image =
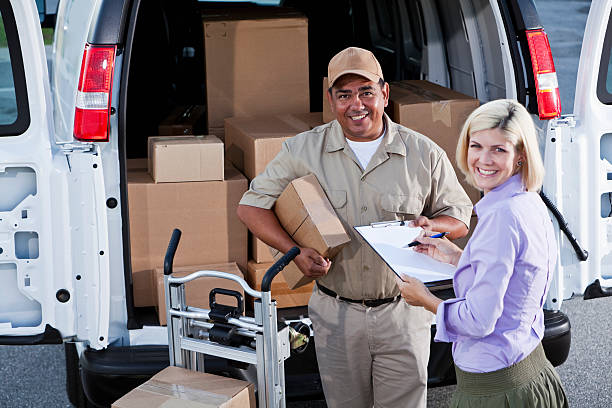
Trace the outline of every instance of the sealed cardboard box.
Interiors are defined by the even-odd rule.
[[[149,137],[148,146],[151,176],[156,183],[167,182],[210,181],[223,180],[224,166],[224,151],[223,142],[215,136],[207,135],[205,136],[195,136],[177,137],[169,136]]]
[[[222,288],[237,291],[244,297],[244,291],[239,283],[227,279],[206,277],[196,279],[185,284],[186,302],[187,306],[209,309],[209,294],[212,289],[217,288]],[[244,278],[243,274],[240,270],[235,262],[227,263],[192,266],[173,267],[173,277],[183,277],[197,271],[206,270],[225,272]],[[164,279],[163,268],[156,268],[152,274],[153,282],[153,286],[156,292],[156,307],[159,317],[160,325],[165,326],[167,322]],[[235,299],[228,299],[228,295],[217,295],[217,303],[232,305],[236,305]]]
[[[221,127],[225,118],[268,114],[272,112],[282,114],[308,111],[310,107],[308,55],[308,25],[307,18],[298,14],[265,18],[260,16],[236,15],[229,14],[225,15],[203,15],[208,121],[208,127]]]
[[[158,126],[158,135],[192,135],[205,133],[206,127],[206,110],[205,106],[199,105],[189,105],[187,106],[179,106],[173,109],[171,113],[167,117],[162,120]]]
[[[225,142],[226,156],[250,181],[263,171],[267,165],[280,151],[285,140],[322,124],[322,113],[312,113],[272,115],[260,116],[249,118],[228,118],[225,122]]]
[[[350,242],[350,238],[336,214],[326,195],[315,176],[311,174],[294,180],[287,186],[275,203],[273,209],[283,227],[298,245],[316,250],[322,257],[333,258],[344,246]],[[313,280],[305,276],[292,261],[282,272],[289,288],[294,289],[309,283]]]
[[[307,306],[311,295],[314,284],[313,282],[292,290],[287,284],[282,273],[276,276],[272,281],[271,290],[272,297],[277,303],[277,308],[283,308],[303,306]],[[272,262],[266,263],[258,263],[253,260],[249,260],[248,264],[247,277],[246,279],[250,286],[257,290],[261,290],[261,282],[266,272],[273,264]]]
[[[274,260],[273,256],[277,251],[272,248],[256,237],[251,233],[249,233],[250,247],[250,256],[255,262],[260,263],[273,262]]]
[[[155,306],[154,290],[151,286],[150,270],[163,266],[163,260],[173,228],[182,229],[182,238],[175,257],[174,266],[178,266],[236,262],[241,269],[246,271],[247,257],[247,229],[235,215],[238,203],[247,188],[247,182],[243,175],[230,165],[226,165],[224,181],[193,182],[185,183],[155,183],[145,170],[127,172],[128,183],[132,272],[134,280],[134,293],[145,291],[152,296],[141,299],[135,298],[135,306]],[[141,274],[143,279],[136,279]]]
[[[128,393],[112,404],[112,408],[160,408],[164,407],[215,408],[256,408],[256,403],[253,383],[206,373],[197,372],[174,366],[169,366],[155,375],[150,379]]]
[[[390,83],[390,100],[387,112],[394,121],[425,135],[445,150],[454,168],[458,178],[474,204],[480,199],[480,192],[465,182],[463,175],[456,166],[455,153],[460,132],[465,121],[471,112],[479,106],[479,101],[469,96],[427,81],[419,80],[408,80]]]
[[[323,122],[326,123],[330,122],[336,119],[335,114],[332,112],[330,104],[327,96],[329,92],[328,89],[329,89],[328,78],[324,76],[323,81],[323,102],[322,100],[323,108]]]

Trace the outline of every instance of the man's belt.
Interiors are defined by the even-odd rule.
[[[362,299],[360,300],[352,299],[340,296],[332,290],[325,287],[317,282],[317,286],[321,292],[329,296],[334,297],[340,300],[352,303],[357,303],[365,305],[367,307],[376,307],[385,304],[390,303],[401,298],[401,295],[394,297],[385,298],[381,299]]]

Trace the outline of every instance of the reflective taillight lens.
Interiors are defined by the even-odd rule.
[[[74,137],[79,140],[100,142],[108,141],[111,93],[116,47],[112,46],[99,46],[86,44],[82,61],[76,101],[74,128]]]
[[[538,110],[540,119],[551,119],[560,116],[561,112],[561,107],[559,90],[556,72],[548,39],[546,33],[541,29],[535,30],[527,30],[527,39],[530,52],[537,96]]]

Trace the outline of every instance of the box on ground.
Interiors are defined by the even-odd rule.
[[[204,277],[185,283],[186,301],[187,306],[209,309],[209,294],[212,289],[217,288],[222,288],[237,291],[244,297],[244,289],[236,282],[228,279]],[[173,277],[183,277],[197,271],[206,270],[225,272],[244,278],[243,274],[240,270],[235,262],[193,266],[173,267]],[[153,280],[152,284],[156,292],[156,308],[158,313],[160,325],[167,325],[167,319],[165,299],[165,289],[163,268],[155,268],[152,276]],[[222,304],[235,305],[237,302],[226,295],[217,295],[217,303]]]
[[[158,127],[158,135],[186,135],[203,134],[206,130],[206,110],[205,106],[199,105],[190,105],[186,106],[179,106],[173,109],[169,115],[161,121]]]
[[[427,81],[419,80],[406,80],[390,83],[390,100],[387,112],[393,121],[423,134],[428,137],[445,150],[454,168],[460,182],[473,203],[477,202],[480,198],[480,192],[465,182],[463,175],[456,165],[455,155],[458,138],[463,125],[470,113],[479,106],[479,101],[469,96]]]
[[[311,174],[292,181],[285,189],[275,203],[273,209],[283,227],[298,245],[314,249],[323,257],[332,258],[339,253],[344,246],[350,242],[350,238],[336,214],[326,195],[315,176]],[[304,276],[295,263],[291,262],[282,272],[289,288],[294,289],[309,283],[313,280]],[[279,252],[274,259],[281,257]]]
[[[131,391],[112,404],[112,408],[167,408],[176,407],[201,408],[256,408],[256,403],[253,384],[245,381],[204,373],[197,372],[173,366],[169,366],[155,375],[147,381]]]
[[[167,182],[210,181],[223,180],[224,172],[224,151],[223,142],[215,136],[207,135],[205,136],[188,136],[182,137],[168,136],[148,137],[148,147],[151,176],[156,183]]]
[[[241,173],[228,164],[225,168],[224,181],[193,182],[185,183],[155,183],[145,170],[127,171],[128,183],[132,270],[136,306],[154,306],[156,302],[150,276],[151,271],[155,268],[163,266],[163,260],[173,228],[182,229],[182,236],[174,262],[175,266],[236,262],[242,270],[246,272],[247,256],[247,229],[235,215],[239,200],[247,189],[247,181]],[[145,292],[150,295],[142,298],[136,298],[136,294]]]
[[[221,127],[225,118],[250,116],[274,113],[285,113],[304,112],[310,109],[308,54],[308,22],[306,17],[296,12],[289,12],[284,15],[278,13],[267,18],[261,13],[250,13],[246,10],[233,11],[229,9],[219,15],[203,14],[203,21],[208,119],[208,127]]]
[[[323,116],[323,122],[326,123],[330,122],[336,118],[334,113],[332,112],[330,104],[328,98],[328,88],[329,90],[328,78],[324,76],[323,81],[323,102],[322,100],[323,110],[322,114]]]
[[[277,308],[283,308],[303,306],[307,306],[311,295],[314,282],[311,282],[294,290],[290,289],[286,282],[282,273],[276,276],[272,281],[271,290],[272,297],[277,303]],[[250,286],[257,290],[261,290],[261,282],[266,272],[273,264],[272,262],[264,263],[257,263],[253,260],[249,260],[246,279]]]
[[[263,171],[269,162],[280,152],[283,142],[289,138],[323,124],[321,120],[322,114],[318,113],[286,114],[259,116],[247,118],[229,118],[225,120],[225,146],[227,159],[251,180]]]

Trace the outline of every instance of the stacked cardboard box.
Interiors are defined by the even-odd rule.
[[[224,154],[223,144],[220,139],[215,136],[169,136],[149,137],[148,144],[149,172],[156,183],[163,182],[215,181],[223,180],[224,166]]]
[[[282,273],[273,278],[271,289],[272,299],[276,300],[278,308],[283,308],[301,306],[307,305],[315,282],[311,282],[301,287],[294,290],[290,289]],[[246,279],[249,285],[257,290],[261,290],[261,286],[262,280],[266,272],[274,263],[257,263],[253,260],[249,260]],[[252,297],[249,302],[253,302]]]
[[[212,289],[219,288],[233,290],[239,293],[244,297],[244,291],[238,283],[229,279],[205,277],[193,280],[185,284],[186,299],[187,306],[210,309],[209,294]],[[172,276],[177,277],[183,277],[197,271],[218,271],[228,273],[244,278],[243,274],[240,270],[235,262],[227,263],[214,264],[194,266],[174,267]],[[160,325],[166,325],[167,321],[165,298],[165,292],[163,268],[155,268],[152,278],[152,285],[156,294],[156,307],[158,314]],[[217,299],[217,303],[225,304],[226,295],[222,295]],[[233,300],[228,304],[235,305],[237,301]]]
[[[280,9],[234,8],[221,9],[204,11],[203,18],[208,123],[209,129],[216,129],[215,133],[224,126],[224,119],[232,117],[245,117],[270,114],[296,113],[310,111],[308,49],[308,22],[306,17],[294,11]]]
[[[225,141],[226,157],[240,170],[244,173],[249,181],[256,177],[280,151],[284,141],[297,134],[311,129],[322,124],[322,113],[303,113],[299,114],[272,115],[249,118],[230,118],[225,120]],[[250,240],[250,257],[259,263],[272,262],[273,260],[271,249],[262,241],[251,235]]]
[[[455,155],[458,138],[463,125],[470,113],[479,106],[479,101],[469,96],[427,81],[417,80],[408,80],[390,83],[390,100],[387,111],[392,120],[427,136],[444,149],[453,165],[459,181],[474,204],[480,199],[480,192],[465,182],[463,175],[456,165]]]
[[[112,404],[112,408],[159,408],[166,407],[217,408],[256,408],[256,402],[253,383],[206,373],[197,372],[178,367],[170,366],[159,372],[150,379],[128,393]]]
[[[217,263],[236,262],[245,272],[247,264],[247,229],[235,216],[239,200],[247,189],[247,182],[243,175],[229,164],[225,164],[224,181],[155,183],[145,168],[131,169],[128,162],[128,183],[132,271],[135,306],[155,306],[157,302],[151,276],[153,269],[163,267],[163,260],[173,228],[180,228],[183,234],[174,262],[174,266],[196,265]]]

